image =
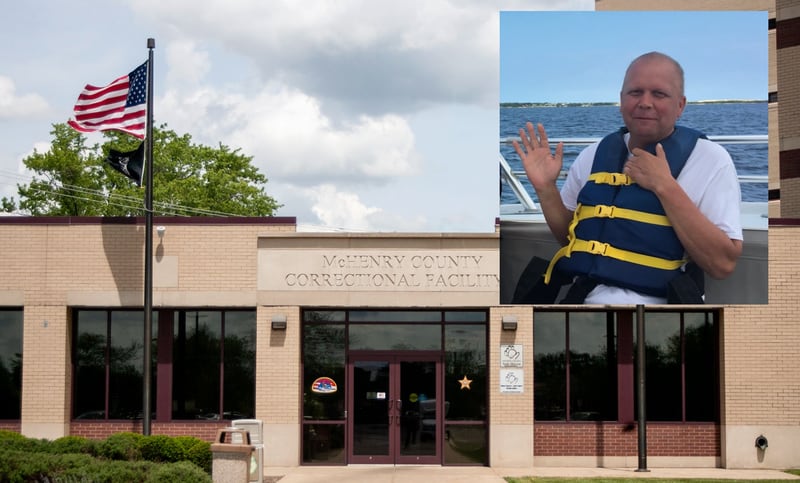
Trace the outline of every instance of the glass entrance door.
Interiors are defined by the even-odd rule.
[[[350,422],[348,431],[350,463],[397,464],[441,464],[441,398],[437,397],[441,392],[441,355],[351,355],[349,369],[352,391],[348,399]]]

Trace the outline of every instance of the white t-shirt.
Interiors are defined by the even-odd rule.
[[[736,170],[730,155],[722,146],[705,139],[698,139],[695,147],[677,178],[677,182],[704,215],[732,239],[743,240],[740,210],[741,194]],[[578,155],[570,169],[566,180],[561,190],[562,201],[567,208],[572,211],[576,210],[578,194],[590,175],[595,154],[599,143],[594,143],[586,148]],[[667,299],[647,295],[615,286],[598,285],[590,292],[585,301],[586,304],[665,304]],[[629,134],[625,133],[625,141],[627,145],[629,138]]]

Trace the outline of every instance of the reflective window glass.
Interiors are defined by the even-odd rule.
[[[685,375],[686,421],[717,421],[717,413],[715,409],[718,405],[716,363],[717,359],[716,340],[716,331],[711,314],[707,313],[686,313],[684,317]]]
[[[345,324],[329,324],[327,325],[305,325],[303,335],[304,366],[303,399],[305,420],[339,420],[344,419],[345,402]]]
[[[73,412],[73,417],[77,419],[105,419],[106,357],[106,351],[108,336],[108,311],[81,310],[76,312],[75,316],[76,332],[74,340],[74,354],[75,360],[73,377],[75,386]]]
[[[303,426],[303,463],[308,464],[333,465],[345,465],[345,428],[344,424],[309,424]]]
[[[173,338],[173,419],[220,419],[220,361],[221,313],[208,311],[182,311],[175,314]]]
[[[614,314],[603,312],[574,312],[569,314],[569,355],[570,377],[570,420],[617,420],[616,399],[616,359]]]
[[[646,360],[646,414],[648,420],[659,421],[682,421],[681,346],[680,313],[662,312],[648,312],[645,316]]]
[[[416,324],[412,325],[351,324],[349,328],[349,349],[354,350],[441,350],[441,325]]]
[[[349,322],[405,322],[409,323],[418,322],[440,322],[442,319],[442,313],[438,311],[349,311]]]
[[[542,312],[536,311],[534,315],[534,418],[541,421],[566,420],[566,312]]]
[[[10,310],[0,310],[0,395],[0,419],[19,419],[21,415],[21,389],[23,312],[20,308]]]
[[[463,425],[447,424],[445,427],[444,464],[451,465],[488,465],[488,437],[485,425]]]
[[[142,418],[143,374],[143,311],[112,311],[111,316],[111,332],[109,348],[109,419],[133,419]]]
[[[224,315],[224,371],[223,418],[232,420],[237,419],[252,419],[255,414],[255,389],[256,331],[256,311],[226,311]]]
[[[445,416],[446,420],[485,420],[487,416],[486,406],[487,396],[486,375],[487,371],[486,352],[486,327],[482,325],[469,325],[447,324],[445,328]]]

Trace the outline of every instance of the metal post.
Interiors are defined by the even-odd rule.
[[[145,249],[144,262],[145,266],[144,285],[144,310],[143,363],[143,422],[142,431],[143,435],[151,435],[151,352],[152,330],[152,280],[153,224],[152,220],[153,208],[153,163],[152,154],[153,150],[152,127],[153,114],[152,110],[153,90],[153,51],[156,41],[152,38],[147,38],[147,47],[149,51],[147,71],[147,90],[146,135],[145,158],[146,168],[145,219]]]
[[[648,472],[647,464],[646,423],[646,350],[644,305],[640,304],[636,306],[637,316],[636,315],[637,338],[637,375],[638,395],[637,399],[638,417],[638,465],[637,472]]]

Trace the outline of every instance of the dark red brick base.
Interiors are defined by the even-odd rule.
[[[5,420],[0,422],[0,430],[6,430],[15,432],[20,433],[21,431],[21,424],[19,420]]]
[[[205,421],[182,421],[165,423],[151,422],[151,434],[156,435],[181,436],[193,436],[211,443],[215,442],[218,429],[229,426],[230,422],[220,421],[209,422]],[[112,434],[122,432],[129,432],[142,433],[142,421],[72,421],[70,425],[70,435],[79,436],[101,440]]]
[[[632,424],[597,422],[580,423],[546,422],[536,422],[534,426],[534,456],[636,456],[638,452],[638,425]],[[720,430],[718,425],[713,423],[647,423],[647,455],[652,456],[720,456]]]

